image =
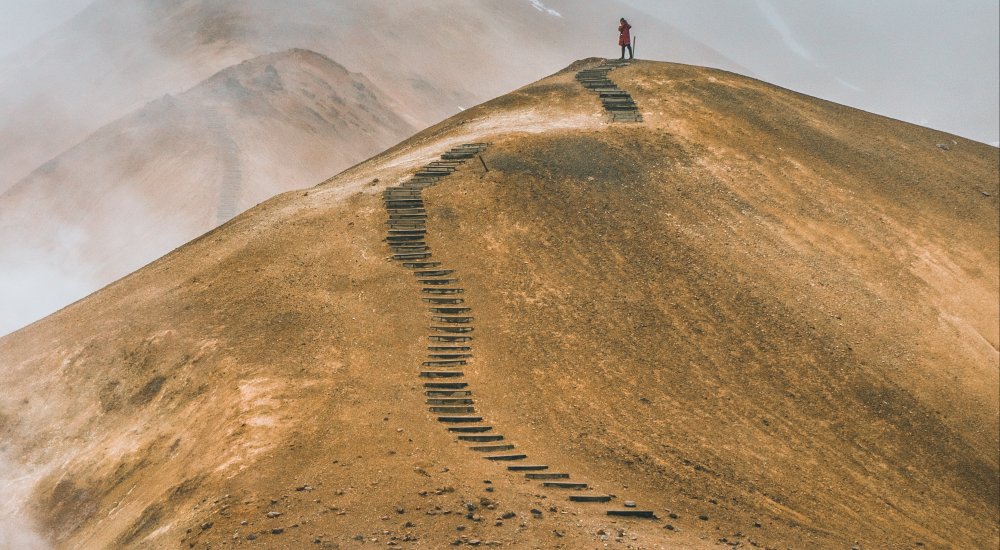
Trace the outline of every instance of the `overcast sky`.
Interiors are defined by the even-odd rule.
[[[50,30],[74,15],[90,2],[90,0],[0,0],[0,57],[17,50],[46,31]]]
[[[1000,140],[1000,4],[997,0],[645,0],[622,0],[679,28],[729,57],[763,80],[827,99],[995,144]],[[52,29],[83,8],[91,0],[0,0],[0,56],[11,53],[46,31]],[[655,22],[635,15],[631,21],[639,38],[638,54],[668,61],[670,52],[643,52],[641,37],[646,32],[663,32]]]
[[[987,0],[621,0],[657,16],[707,44],[754,73],[758,78],[826,99],[940,129],[996,145],[1000,134],[1000,1]],[[638,55],[643,56],[641,33],[656,32],[656,21],[630,20],[639,36]],[[669,52],[644,52],[658,57]]]

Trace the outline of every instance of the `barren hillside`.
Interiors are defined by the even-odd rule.
[[[387,96],[360,74],[351,73],[326,57],[304,50],[292,50],[256,58],[226,69],[181,95],[164,97],[103,128],[73,148],[42,166],[0,197],[0,258],[3,262],[5,288],[0,294],[8,310],[0,314],[0,332],[18,327],[11,322],[24,316],[19,307],[47,313],[128,273],[275,194],[309,186],[392,145],[416,131],[387,106]],[[41,290],[23,295],[29,289]]]
[[[999,542],[998,212],[1000,154],[995,148],[821,101],[722,71],[643,61],[610,73],[638,105],[642,122],[609,124],[596,95],[582,88],[573,75],[599,62],[589,60],[452,118],[312,189],[275,197],[133,274],[0,342],[0,428],[6,457],[22,480],[37,480],[24,504],[42,534],[61,547],[359,547],[363,545],[438,548],[452,543],[547,548],[699,548],[727,544],[776,548],[990,548]],[[422,193],[427,243],[471,310],[472,357],[462,369],[480,415],[532,462],[570,473],[595,493],[613,495],[612,504],[570,502],[564,489],[544,485],[468,449],[428,409],[423,363],[433,320],[421,285],[384,242],[388,213],[380,195],[458,144],[487,143],[486,150]],[[617,519],[604,514],[630,499],[660,519]]]
[[[295,2],[191,0],[160,2],[94,0],[83,12],[17,54],[0,61],[0,222],[37,234],[40,238],[11,238],[17,250],[0,250],[0,334],[16,329],[92,291],[239,212],[242,207],[296,186],[305,187],[368,157],[422,128],[552,71],[583,52],[615,53],[616,22],[623,7],[615,2],[563,2],[434,0],[353,2],[317,0]],[[353,72],[319,71],[309,78],[331,78],[334,87],[356,79],[377,96],[374,115],[348,116],[354,107],[338,106],[335,114],[323,104],[328,98],[297,95],[298,90],[261,90],[258,82],[245,83],[250,92],[218,82],[211,101],[224,100],[230,108],[218,112],[187,104],[188,128],[177,128],[178,116],[148,116],[138,123],[144,134],[109,138],[107,128],[122,129],[121,119],[150,103],[195,86],[212,75],[247,60],[303,48],[320,53]],[[668,49],[676,60],[733,68],[722,56],[672,28],[644,36],[644,43]],[[315,101],[326,122],[282,107],[267,113],[242,110],[240,93],[277,93],[308,108]],[[189,185],[162,185],[162,181],[197,181],[201,189],[229,189],[217,216],[207,216],[205,196],[187,202]],[[150,235],[143,223],[128,225],[127,218],[149,221],[173,220]],[[94,220],[104,221],[107,205],[115,205],[115,222],[95,232]],[[19,182],[30,203],[1,195]],[[238,139],[252,140],[268,154],[251,154]],[[190,134],[204,122],[215,137]],[[235,179],[258,179],[245,183],[237,198]],[[41,279],[59,293],[37,291]],[[284,116],[279,129],[266,116]],[[236,126],[244,135],[225,135]],[[280,151],[280,162],[269,162]],[[91,204],[102,207],[86,213]]]

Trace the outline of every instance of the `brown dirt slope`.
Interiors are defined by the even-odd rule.
[[[279,196],[75,305],[0,341],[0,427],[7,457],[39,479],[29,503],[40,530],[62,547],[266,547],[387,545],[441,547],[462,536],[512,547],[709,547],[724,542],[764,547],[987,548],[998,544],[998,156],[995,148],[820,101],[726,72],[641,61],[611,74],[637,100],[645,121],[642,125],[605,125],[598,101],[575,83],[571,69],[456,116],[311,190]],[[433,255],[457,272],[476,317],[475,358],[465,370],[482,413],[533,459],[565,468],[602,490],[656,509],[662,521],[610,521],[597,507],[567,503],[562,495],[524,481],[466,451],[427,414],[417,378],[429,318],[412,275],[387,260],[380,192],[457,143],[490,141],[482,164],[469,164],[425,193]],[[469,502],[481,521],[464,517]]]

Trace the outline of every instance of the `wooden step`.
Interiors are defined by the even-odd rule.
[[[424,392],[427,397],[446,397],[469,396],[473,395],[471,390],[437,389],[431,390],[429,389]]]
[[[579,482],[570,482],[551,481],[543,483],[543,487],[563,489],[585,489],[589,486],[585,483]]]
[[[546,465],[511,465],[506,468],[510,471],[541,471],[546,470],[550,467]]]
[[[499,435],[462,435],[458,436],[458,440],[462,441],[471,442],[491,442],[503,440],[505,436]]]
[[[423,384],[423,388],[430,390],[456,390],[466,388],[470,385],[466,382],[428,382]]]
[[[455,371],[422,371],[419,376],[423,378],[456,378],[464,376],[464,373]]]
[[[456,433],[482,433],[492,431],[493,428],[490,426],[453,426],[447,428],[449,432]]]
[[[476,416],[439,416],[437,421],[444,423],[477,423],[483,421],[482,417]]]
[[[429,405],[461,405],[465,404],[470,405],[474,403],[474,400],[470,398],[453,398],[455,397],[439,398],[428,398],[425,403]]]
[[[658,519],[654,511],[650,510],[626,509],[624,510],[608,510],[606,515],[617,517],[630,517],[654,519]]]
[[[433,413],[452,414],[457,414],[476,413],[474,406],[428,406],[429,411]]]
[[[597,503],[598,502],[610,502],[613,498],[609,495],[570,495],[568,500],[575,502]]]
[[[571,476],[567,473],[551,473],[548,472],[544,473],[528,473],[524,475],[528,479],[536,480],[553,479],[567,479]]]
[[[465,300],[461,298],[457,298],[433,297],[426,297],[422,299],[424,302],[433,304],[438,305],[453,305],[462,304]]]
[[[453,343],[457,342],[462,343],[472,341],[474,337],[468,336],[446,335],[431,335],[427,337],[432,342]]]
[[[514,444],[499,444],[495,445],[485,445],[471,446],[467,448],[472,451],[483,452],[497,452],[510,450],[514,449]]]

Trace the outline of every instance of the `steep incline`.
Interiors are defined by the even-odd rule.
[[[446,264],[433,255],[427,241],[426,211],[421,192],[448,177],[468,160],[477,159],[487,169],[481,155],[489,144],[473,143],[455,147],[421,169],[410,179],[400,185],[388,188],[384,194],[388,231],[386,239],[394,260],[412,272],[421,287],[422,301],[429,305],[431,325],[426,358],[421,363],[420,378],[429,380],[422,383],[429,411],[463,444],[472,444],[466,449],[479,453],[487,460],[505,465],[509,472],[524,473],[525,479],[539,482],[543,491],[567,491],[569,502],[608,503],[615,499],[614,495],[595,492],[592,485],[572,477],[569,473],[550,470],[548,464],[532,464],[525,453],[507,438],[496,433],[476,408],[470,384],[466,381],[463,369],[473,362],[474,319],[465,289],[461,288],[456,270],[443,268]],[[655,511],[638,509],[635,502],[625,500],[625,509],[611,508],[606,514],[615,517],[638,517],[656,519]],[[470,508],[467,518],[474,516]]]
[[[998,295],[998,150],[810,98],[721,71],[641,61],[613,71],[613,82],[632,96],[643,121],[610,125],[601,103],[574,76],[599,64],[591,60],[443,122],[316,188],[276,197],[93,296],[0,341],[0,432],[17,475],[39,480],[28,503],[40,530],[63,546],[251,544],[269,547],[452,544],[591,548],[618,540],[634,548],[714,547],[722,543],[768,547],[992,547],[998,543]],[[415,371],[431,361],[466,361],[466,365],[426,365],[425,372],[460,369],[485,417],[521,454],[654,512],[663,520],[610,518],[602,507],[560,499],[560,490],[498,467],[443,428],[431,407],[470,407],[470,403],[428,403],[428,399],[472,399],[463,395],[428,395]],[[461,288],[469,303],[432,305],[474,308],[474,323],[434,321],[467,317],[460,312],[430,312],[416,296],[414,277],[394,264],[386,246],[384,192],[420,174],[441,182],[420,191],[420,205],[394,209],[398,235],[411,237],[425,218],[425,240],[390,239],[398,255],[428,253],[461,277],[461,286],[426,284],[418,288]],[[474,329],[475,356],[427,357],[429,326]],[[490,143],[479,162],[429,165],[443,153],[466,143]]]

